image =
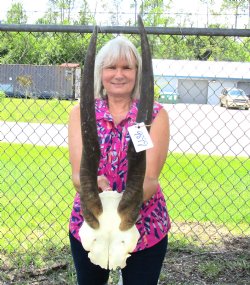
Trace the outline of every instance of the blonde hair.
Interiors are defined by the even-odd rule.
[[[94,87],[95,97],[104,99],[106,96],[103,86],[102,81],[102,71],[104,67],[111,65],[117,62],[121,58],[126,60],[130,64],[132,64],[135,58],[137,67],[136,80],[135,85],[131,95],[133,99],[134,98],[139,98],[140,96],[141,69],[141,58],[135,46],[126,37],[118,36],[108,42],[101,48],[96,57],[95,64],[95,72]]]

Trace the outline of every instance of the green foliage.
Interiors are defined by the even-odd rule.
[[[7,52],[4,56],[0,57],[0,63],[5,64],[23,63],[24,64],[35,63],[38,61],[39,55],[39,48],[37,51],[36,47],[40,44],[36,41],[36,37],[32,34],[22,32],[18,33],[16,32],[12,32],[14,33],[11,33],[12,40],[11,41],[8,34],[5,38],[4,35],[2,38],[3,46],[5,46]]]
[[[231,8],[236,10],[237,12],[240,9],[246,9],[249,3],[249,0],[223,0],[222,4],[222,8],[225,9]]]
[[[227,11],[227,13],[229,9],[229,11],[232,10],[235,18],[235,22],[234,27],[237,28],[238,18],[241,10],[242,11],[245,9],[249,8],[250,2],[249,0],[223,0],[221,9],[223,10],[221,11]],[[250,13],[248,16],[250,17]]]
[[[88,2],[85,0],[83,0],[82,3],[81,9],[79,13],[79,18],[73,22],[75,23],[73,24],[86,25],[95,24],[95,20],[94,16],[90,13],[90,10],[88,6]]]
[[[191,36],[163,35],[157,36],[153,35],[149,35],[149,39],[152,44],[151,48],[152,50],[153,58],[164,58],[170,59],[183,60],[200,60],[223,61],[231,61],[248,62],[250,58],[249,49],[250,42],[249,38],[242,39],[230,37],[214,36],[206,37],[208,36]],[[203,58],[206,52],[210,52],[208,58]]]
[[[216,278],[224,268],[224,266],[220,263],[218,263],[218,264],[213,261],[208,261],[198,265],[198,271],[202,273],[203,275],[207,275],[209,279],[210,278]]]
[[[0,53],[4,54],[0,58],[0,63],[5,64],[26,64],[49,65],[57,64],[59,65],[66,62],[84,64],[85,55],[91,35],[91,34],[58,33],[36,33],[12,32],[11,37],[7,34],[0,34],[2,41],[0,44]],[[99,38],[97,49],[105,42],[109,39],[115,37],[112,35],[105,35]]]
[[[37,33],[17,32],[11,32],[9,33],[0,33],[1,38],[0,45],[0,63],[5,64],[37,64],[41,65],[60,64],[66,62],[83,63],[88,43],[91,34],[35,32]],[[152,52],[153,58],[180,59],[204,59],[201,57],[209,51],[210,55],[206,60],[217,61],[232,61],[249,62],[250,58],[249,51],[249,38],[202,36],[153,35],[149,35],[149,40]],[[42,24],[68,24],[83,25],[93,25],[95,21],[93,16],[90,16],[88,2],[84,0],[77,18],[72,21],[70,11],[74,6],[74,1],[50,0],[50,7],[43,17],[36,22]],[[142,2],[139,9],[143,17],[145,26],[166,27],[175,20],[170,17],[166,17],[166,12],[171,5],[172,1],[147,1]],[[9,11],[8,23],[25,23],[25,16],[21,3],[12,5]],[[111,37],[115,35],[100,34],[98,37],[98,48]],[[234,1],[224,0],[224,4],[230,3],[231,7],[236,4],[241,8],[246,1]],[[140,46],[138,37],[132,39],[136,46]],[[212,3],[213,0],[205,0],[202,2]],[[220,27],[220,25],[213,24],[211,27]]]
[[[140,8],[140,12],[143,16],[144,24],[146,26],[161,27],[165,27],[174,22],[174,19],[170,17],[166,17],[165,13],[169,8],[172,1],[172,0],[166,2],[162,0],[153,1],[151,0],[146,0],[141,3]]]
[[[10,24],[26,24],[28,19],[26,14],[24,10],[23,11],[23,7],[22,3],[16,2],[18,3],[13,3],[10,9],[7,13],[7,23]]]
[[[49,8],[44,16],[40,18],[36,21],[36,24],[58,24],[57,21],[58,21],[57,17],[58,19],[58,13],[54,11],[50,8]]]
[[[154,84],[154,99],[157,100],[159,98],[161,91],[160,87],[158,85]]]

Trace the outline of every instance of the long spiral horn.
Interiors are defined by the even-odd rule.
[[[136,152],[131,140],[128,149],[128,171],[126,187],[121,200],[118,206],[118,212],[121,218],[120,230],[128,230],[134,225],[139,215],[139,213],[143,200],[143,185],[146,167],[146,151]],[[139,123],[143,122],[147,125],[151,125],[154,96],[154,81],[151,54],[146,32],[140,15],[138,15],[138,21],[141,40],[142,60],[142,72],[141,93],[136,122]]]
[[[83,216],[85,220],[91,227],[95,229],[99,228],[98,216],[103,212],[102,205],[99,195],[97,181],[97,174],[100,156],[100,150],[97,133],[95,112],[94,89],[94,71],[97,35],[97,27],[95,27],[88,48],[84,64],[83,76],[81,80],[80,97],[80,108],[81,130],[83,146],[80,169],[80,196],[81,208],[83,212]]]

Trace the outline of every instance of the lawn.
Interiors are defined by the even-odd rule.
[[[55,245],[61,247],[66,244],[68,221],[75,191],[72,186],[70,175],[70,168],[68,160],[67,148],[29,146],[31,145],[8,144],[2,143],[0,145],[1,161],[0,160],[1,169],[5,169],[1,173],[1,234],[0,243],[7,252],[26,251],[36,242],[36,250],[39,252],[44,246]]]
[[[1,215],[2,221],[0,242],[7,252],[24,251],[33,246],[33,242],[40,240],[36,244],[38,252],[44,246],[52,243],[57,247],[61,247],[66,243],[67,235],[67,226],[74,193],[70,177],[70,169],[67,149],[60,147],[45,147],[25,145],[0,143],[1,157],[1,170],[1,190],[2,194],[1,201],[2,208]],[[213,157],[205,156],[170,154],[161,176],[161,181],[167,201],[171,218],[176,222],[210,222],[246,233],[250,222],[249,211],[250,202],[247,187],[250,183],[248,172],[250,168],[250,161],[246,159]]]
[[[249,173],[250,165],[250,160],[246,158],[230,157],[185,154],[171,154],[168,159],[162,172],[161,180],[165,195],[171,207],[171,215],[174,221],[196,221],[221,223],[233,227],[240,227],[241,223],[243,228],[249,228],[250,220],[249,210],[250,206],[249,193],[250,177]]]
[[[68,120],[68,115],[72,107],[79,101],[71,101],[52,99],[53,100],[31,99],[7,98],[2,98],[0,106],[0,120],[8,122],[18,122],[41,123],[46,123],[67,124]]]

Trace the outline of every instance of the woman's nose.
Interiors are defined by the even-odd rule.
[[[115,76],[119,78],[119,77],[123,77],[123,70],[121,68],[117,68],[116,71]]]

